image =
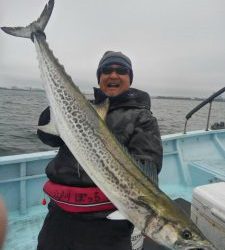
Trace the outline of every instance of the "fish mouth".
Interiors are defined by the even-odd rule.
[[[184,250],[217,250],[212,246],[190,246],[188,247],[181,248]]]
[[[216,249],[213,245],[209,243],[210,244],[205,243],[207,244],[201,243],[203,244],[199,243],[199,244],[196,242],[190,243],[189,241],[189,244],[185,243],[184,244],[180,243],[175,244],[175,249],[184,250],[216,250]]]
[[[216,248],[208,247],[209,246],[205,247],[192,247],[184,248],[184,250],[212,250]]]

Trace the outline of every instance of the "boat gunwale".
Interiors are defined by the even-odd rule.
[[[58,150],[52,150],[48,151],[44,151],[31,153],[20,154],[5,156],[1,156],[0,159],[0,166],[3,165],[14,164],[12,163],[18,164],[24,162],[30,162],[40,160],[50,159],[54,157],[56,155],[57,151]]]
[[[55,156],[58,150],[56,149],[57,150],[52,150],[35,152],[29,153],[19,154],[4,156],[0,156],[0,166],[3,165],[11,164],[15,163],[30,162],[42,159],[50,159]],[[168,143],[166,142],[179,139],[190,138],[196,136],[203,136],[206,134],[217,134],[224,133],[225,129],[222,129],[218,130],[211,130],[207,131],[203,130],[198,130],[187,132],[186,134],[182,133],[176,133],[172,134],[164,135],[161,136],[163,144],[164,143]]]
[[[209,131],[203,130],[198,130],[187,132],[186,134],[182,133],[175,133],[166,135],[162,135],[161,137],[163,142],[170,141],[170,140],[186,138],[197,136],[204,136],[206,134],[215,134],[224,133],[225,131],[225,129],[220,129],[218,130],[207,130]]]

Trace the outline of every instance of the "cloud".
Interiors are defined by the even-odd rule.
[[[105,51],[110,49],[124,52],[132,58],[135,78],[134,86],[159,94],[182,95],[209,95],[225,84],[225,35],[224,31],[225,21],[225,2],[220,0],[173,0],[169,1],[161,0],[156,1],[150,0],[125,0],[121,1],[117,0],[112,2],[103,0],[80,0],[74,1],[69,0],[65,1],[56,1],[52,16],[46,29],[47,39],[56,56],[65,67],[67,71],[79,84],[86,87],[96,85],[96,69],[100,58]],[[14,38],[0,32],[0,67],[5,76],[0,75],[0,84],[9,76],[8,81],[13,81],[13,85],[17,84],[17,77],[37,80],[39,76],[35,50],[33,44],[27,39]],[[37,18],[46,2],[45,0],[35,1],[22,0],[18,1],[10,0],[1,0],[0,25],[25,25]]]

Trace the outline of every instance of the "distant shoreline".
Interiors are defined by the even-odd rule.
[[[152,99],[163,99],[180,100],[184,100],[199,101],[203,101],[208,98],[193,97],[189,97],[175,96],[151,96]],[[6,90],[27,91],[31,91],[44,92],[44,89],[37,88],[33,88],[29,87],[25,88],[12,87],[10,88],[4,87],[0,87],[0,90]],[[221,97],[214,99],[214,101],[223,102],[225,102],[225,99]],[[85,95],[93,95],[89,93],[87,93],[89,94],[85,93]]]
[[[44,92],[44,90],[43,89],[35,88],[28,87],[26,88],[10,87],[11,88],[4,87],[0,87],[0,90],[11,90],[26,91],[37,91]]]

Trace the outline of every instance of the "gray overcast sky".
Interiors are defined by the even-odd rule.
[[[75,83],[83,90],[89,90],[96,85],[96,68],[100,58],[106,50],[122,51],[130,57],[133,63],[134,77],[133,87],[139,88],[147,91],[152,95],[207,96],[225,86],[225,0],[116,0],[112,1],[104,0],[55,0],[55,6],[50,21],[45,30],[48,42],[55,55],[65,67],[66,71],[71,75]],[[0,86],[22,86],[41,87],[41,82],[36,53],[34,46],[30,40],[10,36],[0,31]],[[46,2],[45,0],[0,0],[0,26],[25,26],[34,20],[38,18]]]

